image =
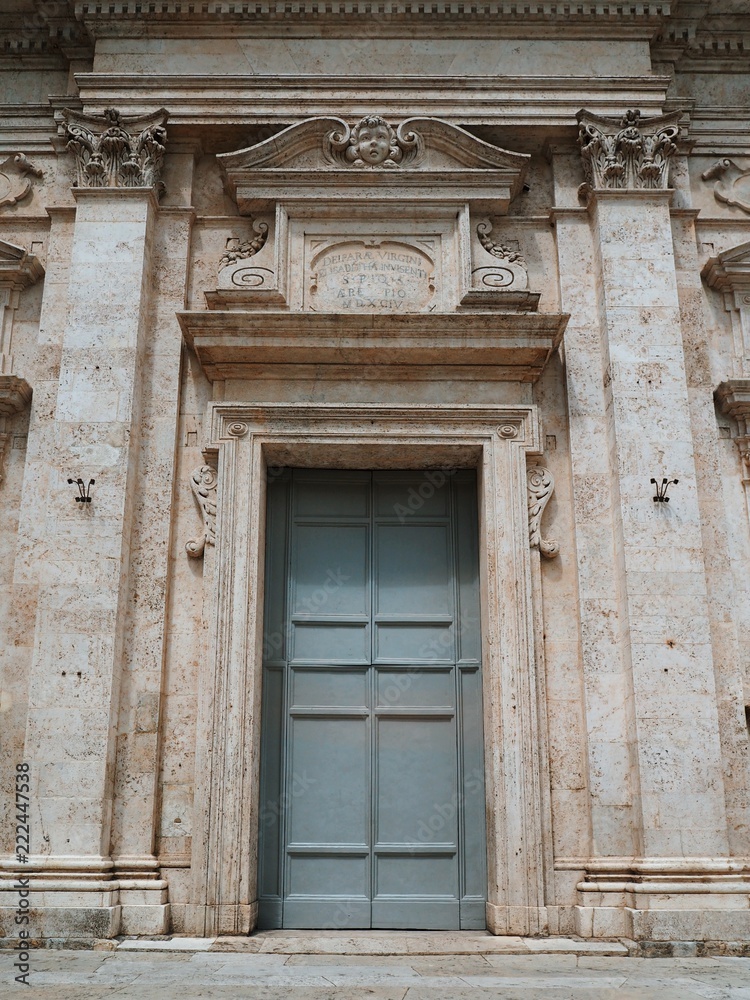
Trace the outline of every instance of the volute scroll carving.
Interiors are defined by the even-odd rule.
[[[540,466],[535,466],[527,470],[527,477],[529,533],[530,547],[539,549],[541,555],[547,558],[553,558],[559,554],[559,542],[543,538],[541,531],[541,522],[543,514],[554,490],[554,480],[552,474],[547,469]]]
[[[209,465],[204,465],[193,471],[190,478],[190,485],[194,496],[203,516],[203,531],[194,538],[188,540],[185,547],[188,555],[192,558],[200,558],[204,553],[206,545],[215,545],[216,537],[216,519],[218,474],[216,469]]]

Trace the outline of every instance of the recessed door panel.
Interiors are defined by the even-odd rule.
[[[479,607],[475,476],[470,472],[344,472],[288,470],[269,484],[266,572],[260,828],[260,926],[312,928],[437,928],[483,927],[486,878]]]

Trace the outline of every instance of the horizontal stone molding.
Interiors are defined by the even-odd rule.
[[[251,24],[257,21],[281,19],[285,22],[313,18],[316,23],[372,15],[372,4],[361,0],[335,4],[321,12],[320,5],[312,0],[299,0],[292,6],[282,0],[264,0],[250,4],[237,3],[232,0],[214,0],[210,3],[187,4],[182,0],[162,0],[157,4],[145,4],[140,0],[121,0],[114,4],[104,4],[89,0],[76,0],[76,15],[95,36],[100,24],[136,19],[173,22],[176,27],[186,23],[218,20]],[[539,0],[531,6],[507,0],[488,0],[461,10],[462,17],[474,21],[493,23],[498,19],[522,22],[525,27],[531,22],[588,23],[606,22],[608,29],[613,22],[628,24],[659,24],[672,12],[669,0],[663,2],[614,5],[596,0],[580,5],[561,4],[552,0]],[[450,0],[438,0],[427,8],[416,0],[390,0],[378,8],[379,16],[385,19],[416,21],[450,19],[453,23],[458,12],[456,4]]]
[[[420,113],[471,124],[517,124],[538,125],[541,115],[548,126],[572,126],[577,111],[583,106],[600,115],[619,115],[624,107],[638,106],[644,115],[660,115],[671,78],[662,75],[605,77],[565,76],[471,76],[467,75],[399,76],[295,75],[168,75],[148,74],[79,73],[75,76],[86,106],[103,109],[114,102],[126,113],[135,114],[158,101],[169,106],[170,124],[216,124],[216,107],[225,108],[233,123],[247,125],[274,122],[286,124],[314,116],[340,115],[347,107],[380,106],[398,121]],[[455,21],[450,30],[460,29],[460,23]]]
[[[460,379],[462,366],[502,367],[504,380],[535,382],[554,351],[560,346],[568,317],[562,314],[504,313],[497,311],[415,314],[243,312],[206,310],[177,313],[186,340],[196,353],[204,373],[211,381],[241,377],[252,369],[294,365],[369,365],[384,369],[388,367],[452,366],[453,374]]]

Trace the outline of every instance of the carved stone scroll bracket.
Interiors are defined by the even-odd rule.
[[[32,394],[32,388],[26,380],[17,376],[8,374],[0,374],[0,484],[3,481],[6,455],[9,448],[11,439],[10,428],[10,421],[13,415],[25,408],[30,402]]]
[[[43,175],[43,171],[26,158],[22,152],[10,156],[0,163],[0,208],[7,205],[13,205],[27,197],[32,192],[32,177],[41,178]]]
[[[528,289],[528,278],[526,262],[517,241],[511,240],[496,240],[491,237],[494,223],[489,219],[485,219],[476,226],[477,238],[482,249],[477,249],[472,270],[472,285],[477,288],[523,290]],[[487,256],[493,258],[491,263]]]
[[[224,307],[241,293],[239,300],[245,306],[277,304],[285,301],[279,291],[277,280],[277,264],[275,257],[276,232],[272,232],[270,216],[267,220],[256,218],[242,234],[227,237],[224,251],[218,264],[218,284],[216,293],[206,293],[210,308]]]
[[[594,190],[666,190],[668,186],[668,169],[670,157],[677,151],[676,139],[680,136],[680,120],[682,112],[641,120],[639,110],[630,110],[621,118],[604,118],[581,109],[577,116],[579,124],[579,142],[586,182],[579,192],[584,199]]]
[[[738,449],[742,463],[742,482],[745,487],[750,487],[750,378],[740,378],[723,381],[715,390],[714,397],[721,412],[730,417],[736,422],[732,434]]]
[[[218,474],[216,469],[209,465],[204,465],[193,471],[190,478],[190,485],[197,503],[201,510],[203,518],[203,529],[202,533],[188,541],[185,546],[187,554],[192,558],[200,558],[204,553],[206,544],[215,545],[216,535],[216,519]]]
[[[750,168],[740,168],[733,160],[725,158],[719,161],[701,174],[702,179],[706,181],[715,180],[714,189],[714,196],[717,201],[740,209],[750,215]]]
[[[538,548],[541,555],[547,558],[553,558],[559,554],[559,542],[542,538],[541,530],[541,522],[544,511],[554,490],[554,479],[548,470],[540,466],[535,466],[527,470],[528,509],[529,525],[529,540],[531,548]]]
[[[113,187],[117,188],[144,187],[154,188],[160,196],[164,189],[161,178],[166,141],[167,112],[164,108],[151,115],[124,118],[116,109],[107,109],[102,116],[92,116],[66,109],[58,114],[59,129],[67,142],[67,148],[75,154],[77,169],[77,186],[84,188]]]

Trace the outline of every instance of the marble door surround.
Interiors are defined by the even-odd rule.
[[[527,495],[527,457],[540,453],[540,427],[534,406],[329,404],[257,403],[209,403],[206,460],[218,470],[215,547],[206,547],[205,587],[210,594],[210,641],[199,684],[199,733],[192,868],[195,880],[191,922],[198,934],[248,933],[257,919],[257,865],[265,498],[267,477],[280,467],[418,469],[478,468],[481,600],[484,671],[485,758],[487,799],[488,878],[487,927],[496,934],[538,934],[547,932],[544,883],[545,848],[551,833],[543,787],[547,765],[540,729],[533,609],[532,556]]]

